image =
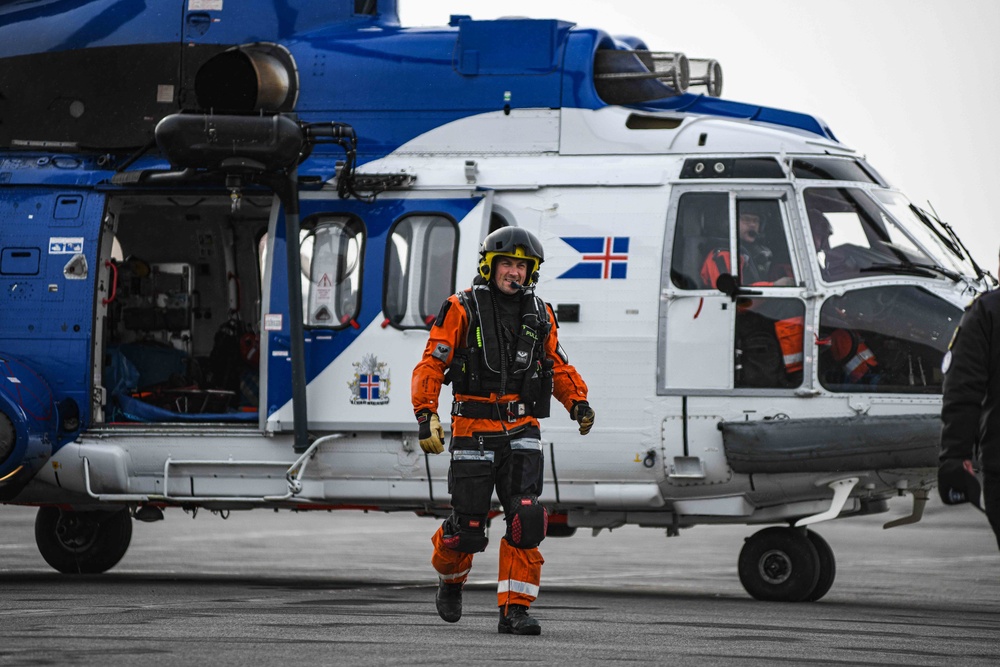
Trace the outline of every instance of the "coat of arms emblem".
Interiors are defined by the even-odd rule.
[[[359,404],[380,405],[389,403],[390,375],[387,363],[378,361],[374,354],[364,355],[362,360],[353,364],[355,371],[353,379],[348,385],[351,391],[351,404]]]

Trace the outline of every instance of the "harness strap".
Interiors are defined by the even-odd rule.
[[[523,402],[495,403],[475,401],[455,401],[452,405],[451,415],[479,419],[495,419],[500,420],[504,419],[508,422],[516,422],[519,418],[532,415],[532,406]]]

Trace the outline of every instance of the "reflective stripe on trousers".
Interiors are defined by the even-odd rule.
[[[445,575],[440,573],[438,575],[440,580],[446,582],[455,582],[456,580],[460,580],[464,582],[471,570],[471,567],[462,571],[456,573],[450,574]]]
[[[534,597],[537,597],[539,592],[539,586],[526,582],[509,579],[499,581],[497,592],[500,594],[509,592],[520,593]]]

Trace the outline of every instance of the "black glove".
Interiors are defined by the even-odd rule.
[[[589,433],[594,423],[596,415],[595,411],[590,407],[588,401],[578,401],[573,403],[570,413],[571,418],[579,423],[579,434],[584,435]]]
[[[981,510],[981,485],[975,474],[971,460],[967,459],[945,459],[939,463],[938,478],[938,487],[941,498],[944,503],[950,505],[970,502]]]
[[[416,413],[418,424],[418,435],[420,446],[425,453],[440,454],[444,449],[444,432],[437,414],[427,409],[424,409]]]

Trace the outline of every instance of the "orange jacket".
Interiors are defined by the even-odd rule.
[[[731,264],[731,252],[726,249],[717,249],[709,252],[703,262],[700,272],[700,276],[704,287],[715,288],[719,276],[723,273],[732,273]],[[741,284],[755,286],[774,286],[774,281],[755,279],[756,269],[752,270],[748,269],[747,256],[742,254],[740,256]],[[791,267],[786,264],[773,266],[772,273],[779,272],[790,278],[792,277]]]
[[[803,316],[798,316],[776,321],[774,325],[782,355],[786,373],[791,374],[803,370],[804,320]]]
[[[836,329],[830,335],[828,339],[834,359],[843,365],[845,374],[848,382],[857,383],[871,370],[877,368],[878,364],[875,356],[860,337],[853,332],[843,329]]]
[[[455,294],[447,298],[450,304],[441,323],[437,322],[432,326],[422,358],[413,371],[411,386],[411,397],[415,412],[425,409],[438,413],[440,391],[446,370],[451,363],[455,350],[464,344],[469,323],[466,311]],[[554,324],[545,342],[546,355],[553,361],[553,395],[569,412],[574,402],[587,400],[587,386],[575,368],[562,357],[558,344],[557,331]],[[493,419],[452,416],[452,436],[470,436],[474,433],[498,433],[527,425],[539,426],[537,418],[527,415],[510,422]],[[518,393],[509,393],[502,396],[491,394],[488,400],[482,397],[457,394],[455,400],[505,403],[520,400]],[[546,303],[551,323],[555,321],[554,313]]]
[[[727,250],[721,249],[711,250],[705,258],[701,267],[700,276],[705,287],[712,288],[716,288],[716,284],[719,276],[724,273],[732,273],[731,264],[731,253]],[[743,270],[746,264],[746,256],[740,255],[740,269]]]

